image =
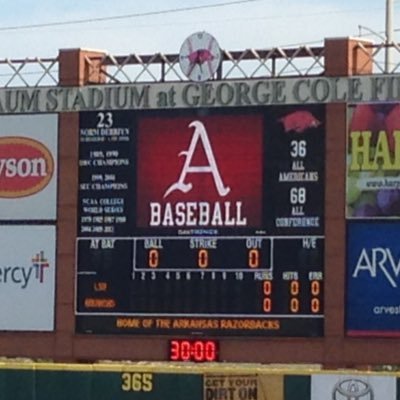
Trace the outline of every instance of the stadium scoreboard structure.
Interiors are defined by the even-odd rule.
[[[80,361],[97,364],[99,360],[221,362],[221,370],[229,363],[315,364],[327,369],[398,364],[399,247],[400,117],[398,74],[373,74],[373,51],[354,38],[327,39],[324,47],[283,51],[269,51],[220,54],[222,61],[211,80],[199,61],[219,56],[214,45],[203,52],[187,43],[175,58],[113,58],[104,53],[79,49],[61,50],[58,59],[59,79],[54,86],[4,88],[0,90],[0,237],[1,331],[2,356],[53,360],[59,363]],[[286,76],[272,69],[282,61],[291,66],[299,56],[302,65],[309,57],[325,71],[317,75]],[[119,82],[111,79],[113,71],[125,75],[123,69],[143,68],[144,74],[160,65],[163,72],[159,80]],[[223,69],[232,62],[237,73],[241,62],[260,62],[259,76],[225,77]],[[179,61],[186,65],[189,78],[170,76]],[[267,77],[262,71],[271,62],[273,67]]]
[[[76,326],[79,333],[181,334],[188,335],[323,336],[324,212],[324,106],[258,107],[243,109],[210,109],[171,111],[121,111],[81,112],[79,132],[79,213],[78,217]],[[300,129],[292,126],[295,119],[308,122]]]

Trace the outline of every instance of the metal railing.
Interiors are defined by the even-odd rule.
[[[364,53],[366,57],[365,64],[372,61],[373,69],[373,73],[378,74],[390,73],[392,74],[400,72],[400,44],[394,42],[390,44],[385,43],[375,44],[366,44],[362,42],[359,42],[357,48]],[[386,65],[386,51],[390,51],[392,56],[390,65]]]
[[[249,49],[242,51],[222,51],[222,62],[216,74],[216,79],[248,79],[265,77],[321,75],[324,70],[324,47],[304,47],[293,49],[274,48],[269,50],[259,50]],[[179,65],[179,58],[177,54],[161,54],[141,56],[134,54],[116,57],[107,54],[99,61],[104,68],[108,83],[162,82],[173,81],[186,81],[187,79],[181,71]]]
[[[0,87],[27,87],[50,86],[55,86],[59,84],[58,71],[58,58],[28,58],[24,59],[16,59],[12,60],[8,59],[0,60]]]
[[[246,79],[306,76],[324,75],[325,65],[324,47],[314,47],[302,46],[288,49],[276,48],[265,50],[248,49],[243,51],[230,51],[224,50],[222,54],[222,62],[216,74],[215,79],[227,80],[232,79]],[[178,54],[159,54],[145,55],[131,54],[123,56],[115,56],[107,54],[101,57],[86,59],[87,63],[91,64],[94,60],[100,65],[105,76],[105,83],[109,84],[134,83],[178,82],[188,80],[180,70]],[[47,58],[6,59],[0,60],[0,88],[25,87],[57,86],[59,82],[59,57]],[[400,45],[396,43],[386,44],[372,44],[361,40],[356,48],[366,54],[365,61],[366,65],[372,62],[374,74],[385,73],[400,73]],[[389,67],[384,63],[386,52],[389,48],[392,53],[392,63]]]

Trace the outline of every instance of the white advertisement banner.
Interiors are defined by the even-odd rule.
[[[56,114],[44,114],[38,115],[0,116],[0,220],[56,220],[57,173],[58,119]]]
[[[338,375],[333,374],[324,375],[312,375],[311,380],[311,400],[396,400],[396,378],[388,376],[366,375]]]
[[[0,231],[0,330],[15,331],[54,331],[55,283],[56,231],[55,226],[38,225],[34,226],[20,226],[2,225]]]

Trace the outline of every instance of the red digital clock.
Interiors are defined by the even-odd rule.
[[[209,362],[218,361],[218,342],[214,340],[193,340],[179,339],[169,340],[169,361],[181,361],[204,362]]]

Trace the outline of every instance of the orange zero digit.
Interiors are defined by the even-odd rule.
[[[156,249],[150,249],[148,255],[148,264],[150,268],[157,268],[159,265],[159,251]]]
[[[312,313],[319,313],[320,311],[320,302],[318,298],[312,298],[311,303],[311,309]]]
[[[263,299],[263,311],[266,312],[271,312],[272,307],[272,303],[271,299],[267,297]]]
[[[300,286],[299,282],[296,280],[292,280],[290,284],[290,291],[291,295],[295,296],[299,294],[299,290]]]
[[[296,298],[292,298],[290,302],[290,311],[294,313],[298,313],[299,311],[299,300]]]
[[[198,253],[198,266],[201,268],[207,268],[208,266],[208,250],[204,249],[200,249]]]
[[[272,282],[268,280],[264,281],[263,282],[263,294],[268,296],[271,295],[272,291]]]
[[[258,268],[260,264],[259,255],[259,250],[257,249],[250,249],[248,253],[248,264],[250,268]]]
[[[311,282],[311,292],[313,296],[318,296],[320,293],[320,282],[315,280]]]

